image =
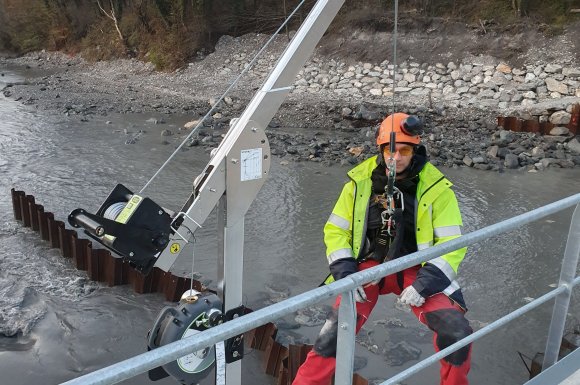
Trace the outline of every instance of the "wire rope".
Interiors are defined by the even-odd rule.
[[[191,268],[190,287],[190,295],[192,295],[193,291],[194,272],[195,258],[195,245],[196,243],[195,236],[193,237],[192,248],[192,264]]]
[[[398,0],[394,0],[394,21],[393,44],[393,90],[392,103],[393,107],[392,114],[396,114],[395,91],[396,80],[397,62],[397,38],[398,30],[397,32],[398,26]],[[391,129],[394,130],[394,119],[392,119],[392,124]]]
[[[219,98],[211,108],[198,123],[191,132],[182,142],[155,173],[146,183],[139,192],[141,194],[171,161],[193,134],[198,131],[202,124],[215,110],[220,103],[229,93],[242,77],[247,72],[253,67],[258,58],[271,43],[299,9],[300,9],[307,0],[302,0],[284,21],[280,27],[276,30],[265,44],[256,54],[244,69],[236,78]]]

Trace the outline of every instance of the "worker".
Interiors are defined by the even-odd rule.
[[[345,184],[330,216],[324,227],[324,238],[330,274],[325,283],[340,279],[356,272],[376,266],[381,263],[457,238],[461,235],[462,220],[455,194],[451,189],[452,184],[439,170],[428,161],[425,147],[420,142],[421,122],[417,117],[395,112],[386,118],[379,127],[376,138],[380,154],[364,161],[348,172],[350,181]],[[461,290],[456,280],[458,269],[467,249],[462,248],[355,289],[354,294],[357,316],[356,329],[357,333],[367,320],[378,299],[379,294],[397,294],[400,302],[409,306],[418,320],[434,332],[434,347],[437,352],[473,333],[465,316],[466,307]],[[293,381],[293,385],[329,385],[335,370],[339,296],[320,333]],[[471,346],[468,345],[440,360],[440,385],[465,385],[470,367]],[[389,176],[388,163],[396,165],[395,189],[398,197],[395,201],[399,217],[395,219],[396,228],[392,230],[384,248],[387,222],[380,218],[385,209],[385,190]],[[391,155],[390,144],[392,130],[395,134],[395,152]]]

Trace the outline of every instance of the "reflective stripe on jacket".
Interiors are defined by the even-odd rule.
[[[377,157],[372,157],[353,168],[347,173],[351,180],[345,184],[332,212],[324,227],[324,238],[329,265],[343,258],[360,258],[364,245],[369,201],[372,191],[371,175],[377,164]],[[457,201],[454,193],[451,189],[452,184],[433,164],[427,163],[420,172],[416,195],[417,205],[415,213],[417,249],[422,250],[431,246],[457,238],[461,235],[462,221]],[[436,292],[442,292],[449,296],[460,288],[455,280],[459,266],[465,255],[467,248],[462,248],[427,262],[429,273],[425,275],[416,289],[429,295],[435,294],[428,286],[432,286]],[[334,282],[334,278],[330,275],[324,283]]]

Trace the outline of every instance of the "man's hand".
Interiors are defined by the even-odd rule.
[[[362,286],[358,286],[354,291],[354,298],[356,302],[361,303],[368,302],[367,297],[363,287]]]
[[[399,298],[399,301],[404,304],[412,306],[419,307],[424,304],[425,300],[416,290],[412,285],[411,285],[404,289]]]

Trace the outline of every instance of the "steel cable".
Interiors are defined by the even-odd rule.
[[[302,7],[306,0],[302,0],[284,21],[281,26],[277,29],[261,49],[256,54],[246,67],[236,78],[219,98],[211,108],[198,123],[191,132],[182,142],[155,173],[140,190],[139,194],[143,193],[143,192],[168,164],[194,133],[196,133],[203,123],[215,110],[220,103],[229,93],[247,71],[252,68],[257,59],[285,26],[298,10]]]

